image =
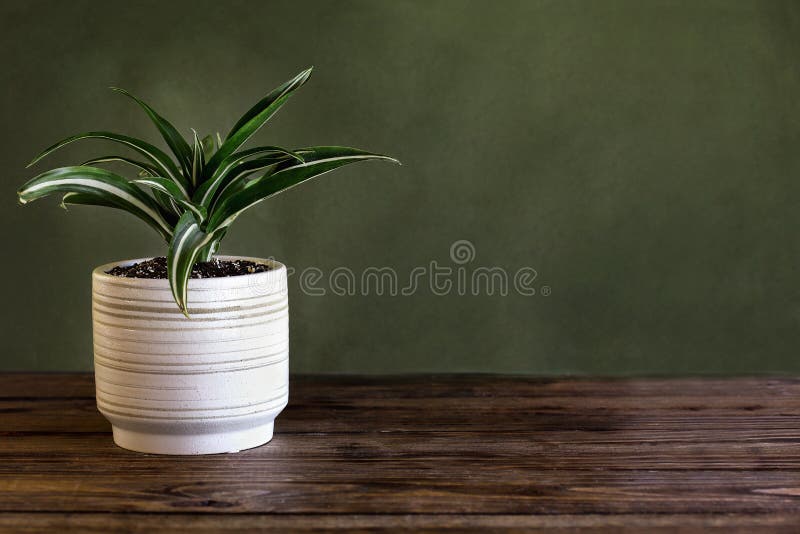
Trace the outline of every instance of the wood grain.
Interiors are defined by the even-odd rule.
[[[155,532],[187,532],[205,534],[225,532],[345,532],[349,533],[396,532],[430,533],[441,532],[492,532],[623,533],[693,533],[746,534],[759,531],[780,534],[797,534],[797,517],[780,515],[758,516],[741,514],[733,515],[526,515],[459,515],[439,514],[391,515],[342,515],[326,514],[298,515],[258,514],[188,514],[182,513],[160,514],[29,514],[7,513],[0,515],[0,531],[33,533],[65,530],[91,534],[105,534],[119,532],[149,534]]]
[[[468,530],[670,531],[795,532],[800,524],[800,380],[788,378],[598,380],[594,379],[537,379],[505,376],[293,377],[289,408],[277,420],[275,438],[269,445],[234,455],[167,457],[128,452],[112,445],[108,424],[95,409],[91,375],[0,374],[0,531],[45,531],[56,527],[84,532],[182,530],[197,532],[279,530],[415,531]]]

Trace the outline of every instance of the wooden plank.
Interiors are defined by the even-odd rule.
[[[312,513],[361,514],[604,514],[797,513],[800,478],[797,472],[711,471],[541,471],[526,470],[509,478],[503,470],[474,467],[474,462],[424,463],[394,461],[350,474],[344,464],[337,470],[340,482],[305,475],[302,464],[296,464],[292,480],[281,480],[269,473],[269,465],[253,466],[248,471],[218,470],[203,472],[175,466],[163,473],[128,473],[122,470],[97,476],[85,474],[4,475],[0,481],[0,510],[18,512],[179,512],[308,514]]]
[[[340,397],[343,389],[348,392],[348,396],[372,398],[501,397],[593,397],[597,396],[646,397],[720,396],[724,397],[793,398],[800,392],[800,378],[790,377],[674,378],[609,378],[605,379],[585,378],[549,378],[517,376],[469,374],[450,375],[292,375],[293,395],[299,395],[305,399],[312,400]],[[94,397],[94,381],[91,373],[0,373],[0,397],[36,398],[55,397]]]
[[[742,390],[737,380],[730,384],[728,394],[699,394],[678,380],[674,389],[684,388],[684,393],[669,395],[626,396],[606,390],[591,396],[576,395],[548,396],[540,395],[494,397],[486,393],[438,390],[426,397],[404,395],[410,389],[418,390],[414,382],[401,382],[370,397],[364,386],[355,392],[345,388],[330,389],[327,396],[321,393],[315,382],[304,379],[293,385],[289,406],[276,422],[278,432],[388,432],[457,430],[491,432],[537,430],[618,431],[647,428],[680,430],[687,427],[714,431],[729,428],[767,429],[800,428],[800,389],[789,383],[788,391]],[[0,432],[107,432],[109,427],[96,410],[93,397],[51,397],[0,397]],[[487,390],[493,386],[489,380]]]
[[[112,445],[108,424],[95,408],[91,375],[0,375],[0,530],[70,525],[80,532],[192,527],[194,531],[249,530],[269,523],[273,528],[366,530],[398,527],[414,530],[558,529],[655,530],[682,525],[689,531],[794,531],[800,508],[800,380],[789,378],[689,379],[532,379],[524,377],[455,376],[357,377],[293,377],[290,407],[277,419],[275,439],[269,445],[239,454],[198,457],[163,457],[127,452]]]
[[[474,432],[428,432],[340,434],[277,434],[270,444],[234,455],[197,457],[177,459],[131,452],[114,446],[109,434],[55,434],[43,439],[41,435],[13,435],[0,439],[0,474],[53,474],[86,473],[101,474],[123,470],[127,473],[164,473],[174,468],[211,473],[220,470],[248,470],[261,466],[268,467],[273,477],[284,476],[289,482],[302,465],[304,477],[341,482],[340,466],[345,466],[344,474],[366,477],[390,463],[395,470],[405,462],[414,467],[436,463],[440,472],[448,468],[447,462],[474,462],[476,467],[463,473],[475,481],[482,472],[491,478],[507,468],[506,479],[527,471],[583,469],[613,471],[642,470],[797,470],[800,483],[800,432],[796,430],[745,431],[730,429],[712,433],[694,430],[626,432],[524,432],[497,434]],[[399,470],[393,474],[418,477],[418,473]],[[460,477],[458,472],[448,475]]]
[[[560,377],[546,378],[538,377],[468,374],[450,375],[394,375],[388,376],[334,375],[305,375],[293,376],[291,384],[301,387],[303,395],[311,399],[330,397],[332,393],[345,388],[354,396],[372,398],[491,397],[533,398],[538,397],[587,397],[606,396],[629,397],[663,397],[702,396],[741,397],[754,396],[762,398],[793,397],[800,391],[800,378],[792,377],[672,378],[608,378]]]
[[[363,401],[352,402],[342,399],[334,406],[301,406],[290,399],[290,404],[276,421],[276,433],[329,433],[474,431],[478,429],[485,433],[497,433],[531,431],[618,432],[632,430],[674,430],[693,429],[710,432],[734,428],[746,428],[750,430],[785,429],[800,429],[800,412],[777,406],[760,410],[757,415],[746,408],[687,410],[682,413],[669,410],[648,412],[639,410],[631,411],[606,406],[559,413],[509,406],[506,414],[498,402],[486,407],[481,403],[456,403],[445,408],[408,405],[363,407]],[[94,399],[48,400],[38,401],[0,401],[0,434],[35,432],[63,433],[76,432],[110,432],[110,426],[96,409]],[[421,412],[427,412],[424,418],[419,416]]]
[[[0,515],[0,532],[80,532],[88,534],[106,534],[110,532],[149,533],[156,532],[190,532],[198,534],[212,534],[220,532],[251,532],[274,531],[310,532],[343,531],[351,533],[393,531],[421,533],[449,531],[466,532],[532,532],[609,533],[674,532],[679,529],[681,533],[700,534],[708,532],[753,534],[757,533],[796,534],[800,516],[781,514],[755,515],[736,514],[714,515],[538,515],[388,515],[278,515],[256,514],[234,515],[208,514],[136,514],[51,513],[44,514],[6,513]]]

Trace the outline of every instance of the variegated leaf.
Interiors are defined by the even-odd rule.
[[[145,112],[154,124],[167,144],[173,152],[184,171],[184,175],[188,176],[191,169],[192,151],[185,139],[170,122],[160,115],[151,107],[146,103],[126,90],[115,87],[110,87],[114,91],[120,93],[130,98],[138,104]]]
[[[203,222],[207,216],[207,211],[205,207],[196,205],[187,199],[176,185],[172,181],[162,177],[146,177],[131,181],[134,183],[145,186],[166,195],[179,207],[194,213],[199,222]]]
[[[96,204],[106,206],[111,205],[130,212],[146,222],[155,229],[168,241],[172,234],[172,227],[165,219],[158,207],[150,197],[122,177],[103,169],[93,167],[77,166],[57,168],[43,173],[29,181],[18,191],[19,201],[24,204],[55,193],[80,193],[81,197],[73,199],[74,203],[88,203],[89,196],[97,199]]]
[[[95,131],[68,137],[47,148],[29,163],[28,167],[33,165],[49,154],[62,147],[73,142],[84,139],[106,139],[122,144],[141,154],[155,166],[159,175],[165,176],[171,179],[188,194],[187,189],[188,183],[168,155],[156,147],[144,141],[124,135],[103,131]]]
[[[200,188],[193,194],[193,202],[209,207],[216,196],[216,192],[235,179],[241,176],[242,166],[252,169],[250,173],[286,159],[292,158],[300,162],[304,161],[301,155],[283,148],[275,146],[262,146],[235,153],[226,158],[210,178],[204,182]],[[259,155],[266,155],[268,158],[258,158],[271,163],[261,166],[251,164],[247,161]]]
[[[308,80],[313,68],[309,68],[283,84],[267,95],[241,117],[233,127],[215,154],[207,164],[207,176],[214,172],[223,161],[237,150],[273,116],[295,91]]]
[[[214,152],[216,148],[214,137],[210,134],[204,137],[201,141],[203,151],[206,161],[212,157]]]
[[[220,198],[209,215],[208,229],[212,231],[227,227],[243,211],[259,202],[284,191],[314,177],[321,175],[348,164],[370,160],[383,160],[400,164],[395,158],[346,147],[311,147],[303,150],[304,163],[286,162],[264,176],[251,182],[244,188],[233,192]]]
[[[179,220],[169,247],[167,258],[167,266],[169,282],[174,299],[183,313],[188,317],[187,299],[188,281],[191,275],[192,268],[197,260],[200,251],[214,240],[214,234],[204,232],[192,212],[186,211]]]
[[[137,175],[143,175],[140,173],[147,173],[143,176],[158,176],[158,170],[153,165],[135,160],[124,156],[105,156],[103,157],[93,158],[82,163],[81,166],[96,166],[97,164],[118,162],[125,163],[138,169],[139,169]]]

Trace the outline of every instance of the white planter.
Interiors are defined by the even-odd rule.
[[[189,281],[188,298],[190,318],[185,317],[174,302],[167,280],[116,277],[105,273],[116,265],[127,265],[144,260],[132,260],[99,266],[92,275],[95,380],[98,410],[112,423],[114,442],[121,447],[142,452],[164,454],[203,454],[235,452],[264,444],[272,438],[274,419],[288,403],[288,356],[289,352],[288,303],[286,269],[282,264],[270,260],[220,256],[220,259],[245,259],[271,265],[270,271],[226,278],[193,279]]]

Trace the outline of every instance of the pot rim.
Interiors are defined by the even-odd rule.
[[[275,260],[248,256],[230,255],[215,255],[215,257],[224,260],[246,260],[268,265],[272,268],[268,271],[225,277],[205,278],[199,279],[189,278],[189,289],[227,289],[243,287],[249,287],[275,281],[275,277],[282,278],[287,274],[285,265]],[[155,279],[149,278],[131,278],[112,275],[106,272],[117,266],[125,266],[152,259],[157,256],[115,261],[101,265],[92,270],[92,279],[97,282],[106,283],[134,288],[148,288],[169,289],[168,279],[164,278]]]

